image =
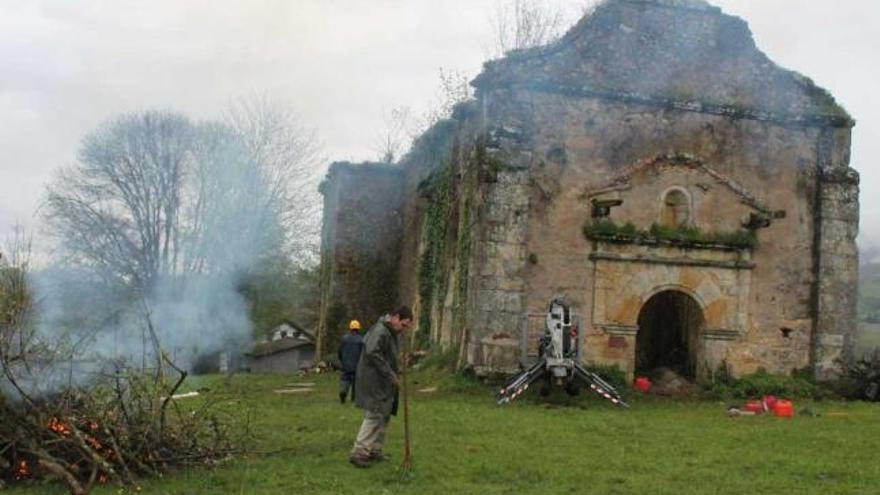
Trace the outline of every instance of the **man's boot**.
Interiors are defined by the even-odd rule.
[[[378,451],[373,451],[369,453],[368,458],[372,462],[382,462],[389,461],[391,456],[382,452]]]
[[[367,457],[354,455],[350,455],[349,462],[356,467],[361,468],[368,468],[372,466],[372,461]]]
[[[343,404],[344,404],[346,399],[347,393],[343,392],[340,392],[339,395],[340,403]]]

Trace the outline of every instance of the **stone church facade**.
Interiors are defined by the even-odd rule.
[[[616,365],[631,374],[664,365],[700,379],[723,369],[737,376],[762,368],[781,374],[808,367],[820,378],[832,378],[851,351],[856,328],[858,175],[849,165],[852,120],[830,95],[804,76],[775,65],[756,47],[746,22],[700,0],[606,0],[551,46],[512,52],[487,64],[473,83],[476,99],[460,104],[451,117],[426,131],[399,165],[334,163],[323,185],[325,212],[322,243],[322,353],[328,353],[346,318],[371,319],[400,301],[415,306],[421,340],[459,351],[462,361],[479,372],[516,367],[522,333],[555,295],[564,295],[579,317],[578,337],[585,343],[583,358],[588,364]]]

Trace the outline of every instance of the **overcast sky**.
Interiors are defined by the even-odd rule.
[[[54,169],[73,162],[80,138],[102,121],[119,113],[153,108],[174,109],[198,118],[216,118],[232,98],[263,93],[294,108],[305,125],[315,127],[327,159],[375,160],[383,115],[392,107],[406,105],[421,113],[436,101],[440,67],[475,76],[492,49],[490,19],[500,0],[244,0],[240,1],[198,0],[91,1],[81,0],[0,0],[0,240],[17,221],[33,229],[39,222],[34,213]],[[799,71],[831,91],[858,122],[854,131],[852,164],[862,175],[862,243],[880,244],[880,177],[874,164],[880,160],[880,35],[880,3],[876,0],[847,0],[815,2],[800,0],[714,0],[715,5],[748,21],[760,48],[781,66]],[[568,11],[575,12],[589,0],[572,1]]]

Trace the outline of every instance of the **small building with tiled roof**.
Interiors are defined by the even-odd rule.
[[[246,366],[252,373],[275,373],[279,374],[294,373],[312,366],[315,361],[315,345],[314,338],[311,333],[304,330],[293,322],[280,325],[271,331],[266,339],[254,345],[253,349],[246,354],[247,362]]]

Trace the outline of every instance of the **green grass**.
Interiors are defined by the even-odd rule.
[[[398,468],[402,453],[402,417],[392,419],[387,448],[394,460],[363,471],[348,465],[347,455],[363,414],[350,404],[340,405],[335,399],[336,376],[296,379],[274,376],[239,376],[228,384],[214,376],[201,379],[211,392],[237,401],[231,408],[243,415],[250,412],[256,436],[254,452],[217,466],[173,472],[162,479],[144,479],[142,494],[443,494],[584,493],[607,494],[814,494],[875,493],[880,483],[880,464],[876,460],[880,423],[880,404],[834,402],[796,403],[819,414],[815,418],[802,415],[787,420],[768,416],[727,418],[725,403],[712,401],[685,402],[634,396],[629,410],[620,410],[591,398],[552,397],[549,405],[530,395],[509,406],[495,406],[491,389],[439,374],[424,372],[413,376],[413,389],[437,385],[437,393],[413,395],[411,412],[414,455],[414,477],[401,483]],[[279,395],[272,390],[292,381],[317,382],[315,393]],[[44,485],[7,493],[65,493],[60,485]],[[101,494],[117,493],[119,488],[111,485],[95,490]]]

